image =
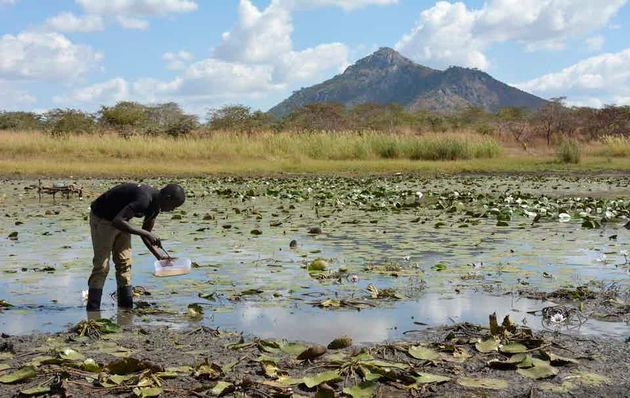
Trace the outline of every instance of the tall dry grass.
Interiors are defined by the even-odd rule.
[[[605,136],[602,140],[604,147],[600,150],[599,155],[603,156],[618,157],[630,157],[630,137],[618,136]]]
[[[500,155],[502,146],[492,137],[469,133],[450,133],[417,135],[396,135],[376,133],[333,132],[309,133],[262,133],[253,135],[229,133],[217,133],[203,137],[172,138],[157,136],[138,136],[125,139],[113,134],[97,135],[76,135],[60,138],[37,132],[0,132],[0,154],[4,157],[39,158],[106,159],[194,160],[289,160],[364,160],[387,159],[432,160],[459,160],[492,158]]]

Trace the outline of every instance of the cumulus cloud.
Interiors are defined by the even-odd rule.
[[[98,15],[87,15],[77,16],[70,12],[64,12],[55,16],[48,18],[44,24],[46,28],[60,32],[87,32],[100,31],[104,30],[105,25],[102,17]]]
[[[102,55],[95,51],[91,47],[74,43],[62,34],[47,32],[23,32],[16,35],[6,34],[0,37],[0,78],[11,79],[38,79],[61,80],[72,80],[85,74],[99,65]]]
[[[627,104],[630,97],[630,47],[620,52],[602,54],[585,59],[558,72],[547,74],[529,81],[515,84],[519,88],[547,97],[566,96],[569,103],[575,105],[600,106],[607,104]]]
[[[560,0],[490,0],[479,9],[470,9],[462,2],[452,3],[440,1],[432,8],[422,11],[416,24],[411,31],[402,37],[396,45],[397,49],[418,61],[441,67],[453,64],[488,69],[489,62],[484,52],[492,43],[511,41],[521,43],[530,51],[562,48],[566,39],[584,36],[606,25],[628,0],[610,0],[595,2],[588,0],[576,0],[572,1]]]
[[[167,52],[162,55],[162,59],[167,62],[166,68],[170,70],[183,70],[194,58],[192,54],[186,51],[179,51],[177,52]]]
[[[65,103],[77,103],[100,104],[106,104],[128,99],[130,94],[129,90],[129,86],[126,80],[120,77],[118,77],[107,81],[87,86],[87,87],[80,88],[64,96],[57,96],[53,97],[53,101],[58,104]]]
[[[328,43],[297,51],[293,49],[291,37],[293,29],[291,13],[282,0],[274,0],[264,9],[260,10],[248,0],[241,0],[239,7],[239,21],[232,30],[223,34],[222,41],[209,58],[193,61],[192,55],[186,51],[164,53],[162,57],[167,63],[167,68],[180,71],[179,75],[168,81],[147,78],[127,83],[127,97],[151,102],[178,101],[185,103],[200,102],[213,105],[262,97],[271,93],[280,93],[297,83],[309,82],[332,70],[336,71],[347,64],[347,48],[341,43]],[[89,102],[94,96],[83,96],[78,94],[92,93],[97,89],[105,88],[119,92],[122,85],[114,86],[111,81],[79,90],[67,98]]]
[[[114,0],[110,1],[94,0],[75,0],[88,15],[95,15],[103,17],[113,17],[121,27],[128,29],[138,29],[143,30],[148,28],[149,24],[147,17],[163,17],[171,14],[191,12],[197,10],[198,6],[195,1],[185,0]]]
[[[362,8],[371,5],[388,5],[397,4],[399,0],[285,0],[289,5],[298,8],[310,8],[332,6],[340,7],[346,10],[352,10]]]

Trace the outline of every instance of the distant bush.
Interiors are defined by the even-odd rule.
[[[44,114],[45,122],[45,128],[47,132],[54,136],[64,136],[70,134],[79,134],[92,133],[95,132],[96,122],[93,116],[87,113],[73,109],[54,109]]]
[[[124,136],[129,136],[144,129],[148,120],[148,114],[146,106],[135,102],[126,101],[122,101],[111,107],[102,106],[99,112],[99,121],[103,127],[114,129]]]
[[[580,162],[581,156],[581,151],[578,143],[574,140],[566,140],[560,143],[556,149],[556,154],[558,159],[563,163],[569,163],[576,164]]]
[[[630,157],[630,137],[620,136],[606,136],[602,138],[603,145],[605,145],[603,150],[600,153],[601,155],[615,157]]]
[[[268,130],[276,128],[274,117],[264,112],[258,111],[252,112],[251,108],[243,105],[227,105],[220,108],[212,108],[207,111],[207,122],[206,126],[211,130],[218,131],[230,131],[244,133],[242,132],[250,133]]]
[[[16,112],[0,111],[0,130],[35,130],[43,128],[42,116],[32,112],[22,112],[18,111]]]

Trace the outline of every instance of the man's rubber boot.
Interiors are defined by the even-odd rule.
[[[118,307],[124,309],[133,309],[133,290],[132,286],[126,286],[128,287],[119,288],[117,292]]]
[[[102,293],[103,289],[89,288],[88,292],[88,296],[86,308],[87,311],[99,311],[100,309]]]

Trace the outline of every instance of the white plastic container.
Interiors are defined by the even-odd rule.
[[[155,270],[154,275],[158,277],[183,275],[190,273],[192,263],[190,259],[186,258],[172,258],[174,259],[160,260],[156,260],[154,263]]]

